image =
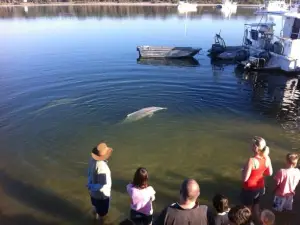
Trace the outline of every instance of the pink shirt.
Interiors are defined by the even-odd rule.
[[[278,187],[276,191],[276,196],[280,196],[283,197],[288,196],[295,195],[295,191],[296,187],[299,182],[300,178],[300,170],[296,168],[289,168],[287,169],[280,169],[277,173],[274,178]]]
[[[141,189],[135,187],[131,184],[128,184],[127,187],[127,191],[131,198],[131,209],[132,209],[138,212],[142,213],[146,215],[152,215],[153,213],[152,201],[156,200],[155,199],[155,192],[152,186],[148,186],[147,188]]]

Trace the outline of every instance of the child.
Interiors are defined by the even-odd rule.
[[[300,178],[300,170],[296,168],[299,157],[297,154],[293,153],[289,153],[286,157],[286,164],[287,164],[285,169],[280,169],[277,173],[274,178],[276,182],[275,195],[273,205],[274,210],[280,212],[284,210],[292,210],[293,200],[293,196],[295,195],[295,191],[296,187],[299,182]]]
[[[263,210],[261,214],[261,219],[262,225],[274,225],[275,220],[275,216],[273,212],[269,210]]]
[[[91,199],[91,202],[93,206],[96,219],[100,219],[102,221],[107,214],[109,210],[111,190],[111,172],[107,163],[107,161],[110,157],[112,153],[113,149],[109,147],[103,142],[94,147],[91,154],[91,158],[89,163],[88,174],[88,182],[87,187],[89,191]]]
[[[152,203],[155,199],[155,192],[153,188],[153,187],[148,185],[148,173],[146,169],[144,168],[138,168],[136,172],[135,173],[132,183],[128,184],[127,187],[127,191],[130,196],[131,200],[131,206],[130,219],[134,222],[138,224],[148,225],[152,224],[153,215],[153,210]]]
[[[213,205],[217,212],[217,214],[215,217],[215,225],[227,225],[229,224],[228,213],[230,209],[228,205],[228,199],[224,196],[220,194],[218,194],[214,196],[213,201]]]

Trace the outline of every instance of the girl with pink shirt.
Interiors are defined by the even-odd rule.
[[[152,224],[153,214],[153,210],[152,203],[155,199],[155,193],[156,193],[153,188],[153,187],[148,185],[148,173],[146,169],[144,168],[138,168],[136,172],[135,173],[132,183],[128,184],[127,187],[127,191],[131,199],[131,206],[130,219],[137,224],[146,225],[150,225]]]
[[[295,194],[295,190],[297,185],[298,185],[300,178],[300,169],[296,168],[298,161],[299,157],[297,154],[293,153],[289,153],[286,157],[286,161],[287,165],[285,169],[280,169],[277,173],[274,178],[276,182],[275,195],[273,205],[274,210],[280,212],[284,210],[292,210],[293,201],[293,197]]]

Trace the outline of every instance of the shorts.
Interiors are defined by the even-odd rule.
[[[100,199],[98,199],[91,197],[91,202],[92,204],[95,208],[96,212],[100,217],[104,217],[108,213],[110,204],[110,198]]]
[[[248,190],[242,189],[241,196],[240,194],[242,204],[246,206],[251,206],[257,204],[259,204],[260,200],[260,199],[265,193],[265,188],[260,188],[262,189],[252,190]]]
[[[151,225],[152,223],[153,216],[151,215],[147,215],[136,211],[131,209],[130,214],[130,218],[135,224],[140,225]]]
[[[273,204],[273,208],[275,211],[282,212],[284,210],[289,210],[291,211],[293,207],[293,195],[285,197],[278,196],[275,196],[274,199]]]

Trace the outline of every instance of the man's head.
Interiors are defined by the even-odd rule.
[[[232,208],[231,209],[228,214],[228,217],[231,225],[247,225],[250,223],[251,219],[251,210],[245,206],[239,205],[236,206]]]
[[[181,199],[185,202],[196,202],[196,201],[200,194],[200,188],[198,183],[193,179],[186,179],[182,184],[180,189],[180,193]]]
[[[100,142],[97,146],[92,149],[92,153],[91,154],[92,158],[98,161],[102,161],[106,160],[111,156],[113,149],[107,146],[108,145],[104,142]]]

